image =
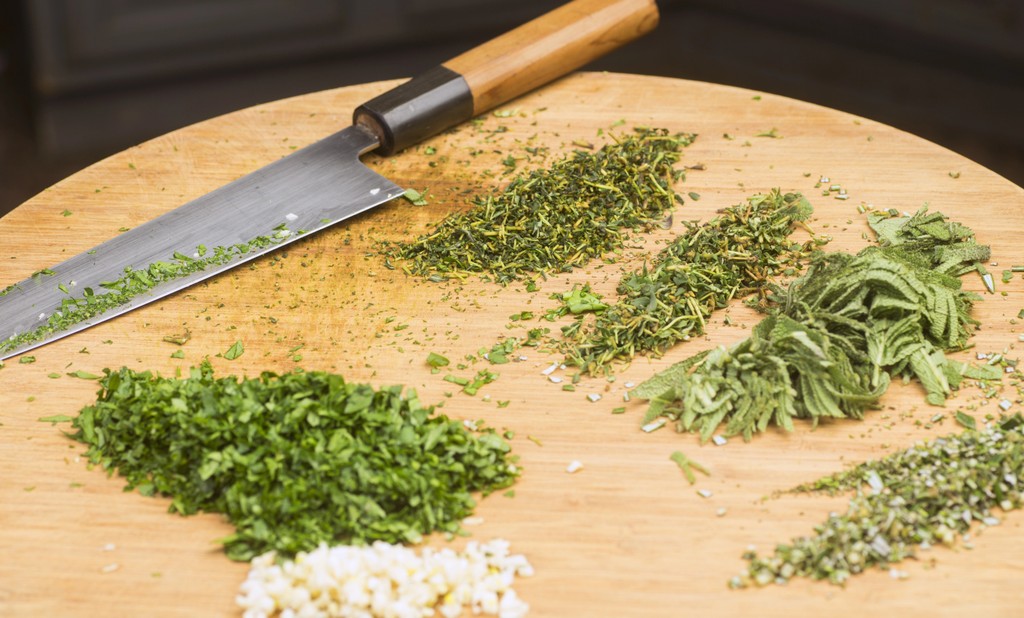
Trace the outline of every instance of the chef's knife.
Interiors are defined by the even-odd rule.
[[[404,194],[402,188],[364,166],[358,157],[372,151],[389,156],[563,75],[651,30],[659,21],[655,0],[575,0],[430,70],[354,109],[353,125],[68,260],[0,291],[0,361],[79,331],[163,297]]]

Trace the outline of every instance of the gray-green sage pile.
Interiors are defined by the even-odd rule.
[[[794,419],[862,418],[865,411],[875,408],[893,376],[918,379],[930,404],[941,405],[964,378],[998,379],[996,367],[975,367],[946,357],[945,352],[964,349],[977,322],[969,315],[977,295],[962,289],[960,275],[977,269],[990,256],[989,247],[975,243],[971,229],[923,209],[912,216],[876,212],[868,220],[881,242],[854,255],[838,252],[822,253],[813,258],[808,270],[785,289],[778,289],[769,315],[754,328],[750,337],[729,348],[721,347],[693,356],[638,386],[634,395],[651,400],[645,423],[662,415],[676,422],[678,431],[697,431],[706,442],[723,423],[725,436],[741,435],[746,439],[774,424],[791,431]]]

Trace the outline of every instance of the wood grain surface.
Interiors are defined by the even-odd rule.
[[[34,364],[8,360],[0,375],[0,616],[238,616],[234,598],[248,565],[227,560],[214,542],[231,528],[216,514],[185,518],[167,513],[168,500],[123,492],[121,481],[86,465],[79,445],[39,417],[75,413],[94,400],[98,385],[66,374],[126,366],[171,375],[209,357],[220,375],[312,369],[336,371],[352,381],[408,385],[447,415],[514,430],[513,448],[525,470],[512,499],[496,494],[480,501],[473,539],[505,538],[531,561],[537,573],[515,584],[534,616],[1017,616],[1024,600],[1024,512],[1014,512],[973,539],[973,549],[933,549],[920,560],[899,565],[910,577],[899,580],[880,570],[852,578],[845,588],[803,581],[756,590],[730,591],[725,582],[746,567],[741,555],[751,544],[763,552],[811,529],[845,502],[841,497],[768,497],[773,493],[902,448],[927,437],[958,430],[951,413],[967,405],[978,419],[999,409],[967,388],[942,409],[928,407],[918,385],[895,385],[866,420],[807,425],[717,447],[667,429],[641,433],[642,402],[622,402],[626,386],[705,348],[742,339],[757,318],[738,304],[714,317],[707,336],[678,346],[660,359],[638,358],[612,381],[593,377],[567,393],[540,373],[558,357],[527,351],[527,360],[494,367],[501,377],[471,398],[430,372],[424,358],[432,351],[459,360],[526,328],[508,317],[527,309],[543,315],[552,294],[584,282],[611,296],[621,273],[634,268],[681,229],[679,219],[710,219],[717,210],[774,187],[806,193],[815,207],[814,229],[834,236],[830,248],[855,252],[868,244],[861,204],[913,212],[925,204],[971,226],[992,249],[998,292],[987,294],[978,276],[965,276],[965,286],[985,296],[975,309],[982,325],[966,358],[979,351],[1019,354],[1024,279],[999,284],[1001,269],[1024,262],[1024,190],[953,152],[876,122],[774,95],[691,81],[615,74],[578,73],[501,108],[510,114],[488,115],[392,158],[367,157],[368,165],[404,186],[429,190],[429,205],[416,207],[402,199],[188,290],[33,352]],[[548,164],[580,143],[602,145],[610,134],[641,124],[700,134],[681,162],[707,168],[690,171],[676,189],[701,195],[677,208],[675,226],[638,239],[618,262],[549,278],[534,293],[477,280],[431,284],[388,269],[375,251],[377,241],[412,239],[448,213],[468,208],[471,196],[503,186],[508,180],[502,160],[512,154],[519,169]],[[0,284],[6,286],[345,126],[354,106],[394,85],[393,81],[348,87],[266,104],[202,122],[119,153],[54,185],[0,220]],[[680,449],[713,473],[691,487],[668,455]],[[847,190],[848,201],[823,196],[815,183],[824,175]],[[188,329],[184,360],[170,357],[179,348],[162,339]],[[217,356],[239,339],[245,343],[245,355],[231,362]],[[547,159],[527,155],[535,145],[551,148]],[[922,423],[942,411],[947,419],[928,430]],[[564,471],[572,459],[585,465],[577,474]],[[1009,387],[1002,395],[1024,405]],[[300,362],[289,351],[302,344]]]

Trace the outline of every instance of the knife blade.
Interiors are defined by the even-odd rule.
[[[0,290],[0,361],[23,353],[155,301],[402,195],[404,189],[363,165],[359,157],[370,152],[391,155],[551,81],[652,30],[660,17],[654,0],[575,0],[427,71],[355,108],[352,125],[65,261]]]

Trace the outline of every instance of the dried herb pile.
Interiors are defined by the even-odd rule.
[[[672,210],[678,197],[671,187],[685,173],[672,167],[681,157],[680,149],[695,140],[692,134],[670,134],[666,129],[637,129],[634,135],[624,137],[594,152],[578,151],[546,168],[519,175],[502,192],[477,198],[472,210],[447,217],[432,231],[413,242],[384,248],[387,255],[409,261],[402,267],[407,273],[438,278],[485,272],[503,284],[534,274],[567,272],[591,260],[621,248],[628,232],[656,223]]]
[[[876,407],[892,376],[918,379],[927,391],[927,402],[940,406],[964,378],[999,379],[992,367],[974,367],[945,358],[944,352],[964,348],[975,323],[969,312],[977,296],[961,289],[960,275],[975,269],[989,257],[989,248],[975,243],[971,229],[923,209],[911,217],[889,213],[875,214],[868,220],[881,242],[854,255],[836,252],[819,254],[803,276],[779,292],[770,315],[755,327],[749,338],[729,348],[717,348],[683,361],[641,385],[634,394],[651,401],[646,421],[662,415],[676,421],[678,431],[697,431],[706,442],[723,422],[725,436],[742,435],[746,439],[773,424],[791,431],[792,419],[861,418],[866,410]]]
[[[505,441],[490,429],[473,435],[459,422],[437,415],[399,387],[379,389],[346,382],[341,376],[322,372],[264,373],[257,379],[215,378],[212,367],[206,362],[185,379],[169,379],[127,369],[105,370],[96,404],[83,408],[74,422],[74,438],[87,444],[90,461],[127,478],[127,487],[146,495],[172,496],[171,512],[187,515],[202,511],[224,513],[238,530],[223,541],[228,557],[243,561],[271,550],[286,555],[312,550],[321,543],[411,542],[434,530],[454,532],[475,507],[472,492],[489,492],[512,484],[518,474]]]
[[[1024,478],[1024,418],[1018,415],[1003,419],[996,427],[940,438],[794,489],[793,492],[855,492],[844,514],[831,514],[825,522],[815,527],[815,534],[778,545],[771,556],[760,557],[751,551],[744,556],[749,562],[748,572],[731,580],[731,587],[784,583],[792,577],[806,577],[842,585],[849,577],[872,567],[885,568],[937,544],[953,546],[959,538],[967,536],[972,525],[991,526],[1001,523],[993,511],[997,508],[1004,512],[1021,507],[1021,483]]]
[[[774,192],[752,196],[746,202],[725,209],[721,215],[704,224],[685,222],[685,230],[669,245],[659,252],[652,266],[623,276],[618,286],[619,302],[599,312],[592,329],[567,331],[570,343],[567,354],[571,362],[587,373],[595,373],[613,361],[631,358],[636,352],[660,354],[679,341],[703,333],[706,319],[716,310],[726,307],[732,299],[754,293],[766,295],[770,279],[797,264],[799,258],[810,252],[811,243],[800,244],[787,239],[794,226],[810,217],[813,208],[801,194]]]

